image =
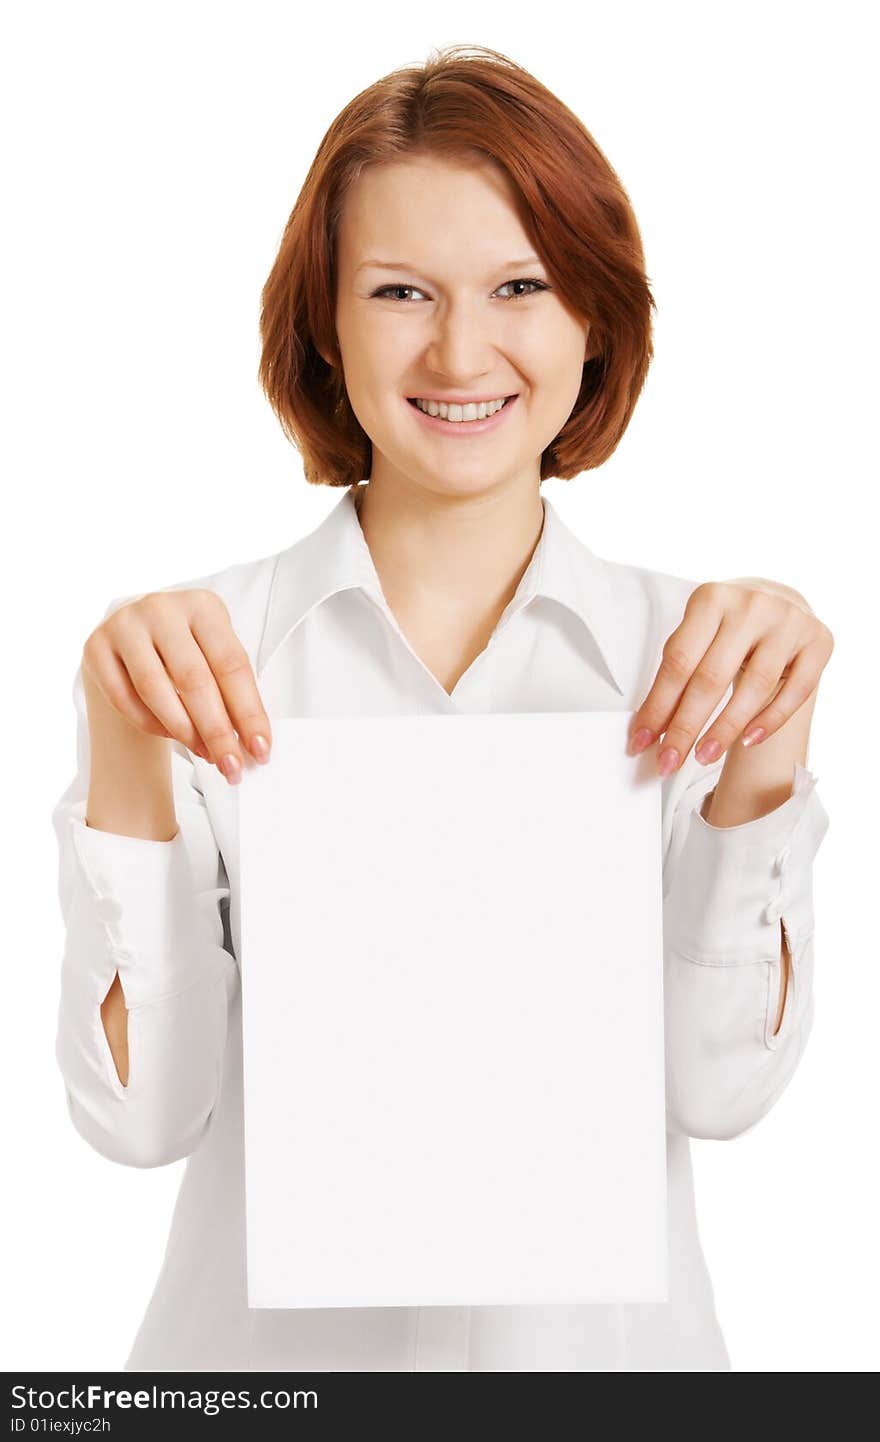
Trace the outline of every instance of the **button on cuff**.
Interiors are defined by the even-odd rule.
[[[739,965],[778,959],[780,917],[792,939],[808,933],[812,926],[812,862],[829,822],[816,792],[814,775],[796,762],[793,795],[777,809],[755,820],[729,828],[713,827],[695,809],[690,812],[688,829],[664,899],[664,941],[670,951],[686,959],[712,965]]]

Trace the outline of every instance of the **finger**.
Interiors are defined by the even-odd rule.
[[[191,726],[190,719],[183,708],[178,709],[180,719],[177,733],[166,727],[139,695],[130,677],[121,654],[117,653],[104,636],[88,638],[83,654],[90,678],[110,706],[134,727],[147,734],[169,739],[180,738],[189,749],[210,762],[210,757],[200,739]],[[192,731],[192,739],[187,735]]]
[[[169,733],[139,697],[119,656],[106,638],[92,634],[83,647],[83,671],[110,707],[137,729],[161,737],[168,737]]]
[[[781,679],[795,652],[795,645],[778,632],[757,646],[745,665],[742,676],[728,703],[715,719],[697,746],[694,757],[702,764],[710,764],[726,751],[753,720],[761,707],[766,707],[769,700],[781,687]]]
[[[252,756],[261,763],[268,760],[272,742],[271,723],[263,704],[247,652],[232,626],[227,611],[207,607],[192,615],[191,624],[192,632],[208,661],[235,729]],[[260,747],[260,739],[266,744]]]
[[[756,744],[778,731],[812,695],[815,690],[833,647],[833,642],[829,644],[822,636],[806,644],[798,655],[786,680],[778,692],[764,708],[746,725],[746,734],[758,728],[765,734],[755,737],[755,743],[744,740],[744,744]]]
[[[663,647],[661,661],[654,681],[647,695],[631,720],[629,733],[633,738],[644,728],[650,735],[648,745],[666,730],[701,657],[705,655],[718,633],[724,610],[709,594],[690,603],[681,623],[668,637]]]
[[[230,784],[238,784],[247,763],[245,754],[208,659],[197,642],[188,623],[175,613],[162,614],[158,613],[152,624],[152,643],[176,700],[185,710],[189,725],[204,744],[210,761],[217,765]]]
[[[155,725],[157,721],[164,730],[159,732],[179,741],[190,750],[210,761],[211,754],[169,677],[163,658],[157,650],[149,633],[132,617],[127,622],[117,656],[119,666],[125,671],[130,687],[154,723],[148,728],[155,733]]]
[[[753,641],[753,633],[744,633],[741,627],[723,623],[716,639],[698,663],[666,728],[658,760],[660,775],[669,775],[683,763],[702,728],[714,711],[741,665]]]

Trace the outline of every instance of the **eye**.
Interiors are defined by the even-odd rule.
[[[503,289],[507,286],[527,286],[536,287],[537,289],[525,293],[525,295],[534,294],[541,290],[546,290],[549,288],[544,282],[534,279],[516,279],[505,283],[499,290]],[[508,298],[512,299],[523,298],[523,292],[518,293]]]
[[[527,278],[518,278],[505,283],[499,288],[499,292],[510,286],[528,286],[534,289],[513,294],[503,299],[520,299],[550,288],[546,283],[537,279]],[[414,287],[405,285],[391,285],[381,287],[372,293],[371,298],[386,298],[395,299],[402,304],[412,304],[413,302],[399,295],[389,294],[396,292],[409,292],[417,294],[424,294]]]
[[[415,291],[417,288],[403,285],[386,285],[373,292],[373,299],[378,297],[385,298],[388,292]],[[407,301],[400,302],[406,304],[412,303]]]

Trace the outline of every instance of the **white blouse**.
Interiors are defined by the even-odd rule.
[[[736,827],[714,828],[700,814],[724,761],[703,768],[692,756],[662,784],[669,1296],[667,1303],[334,1309],[248,1309],[246,1286],[237,788],[177,741],[170,744],[178,832],[170,842],[133,838],[86,826],[90,739],[80,671],[72,689],[77,715],[77,772],[51,814],[59,845],[59,891],[66,931],[56,1049],[73,1126],[98,1153],[125,1166],[156,1167],[187,1158],[160,1275],[124,1367],[128,1370],[509,1371],[730,1370],[695,1218],[689,1138],[729,1138],[745,1132],[766,1114],[791,1079],[811,1030],[813,953],[812,862],[829,824],[812,773],[795,762],[791,797],[772,812]],[[540,542],[491,637],[449,694],[414,652],[387,605],[357,514],[352,487],[314,530],[282,552],[164,589],[207,587],[221,595],[250,658],[268,717],[351,715],[354,745],[359,715],[637,709],[656,676],[664,641],[680,621],[694,582],[599,558],[575,536],[546,497]],[[129,1082],[121,1085],[105,1035],[99,1008],[118,970],[128,1009]],[[781,981],[781,923],[787,931],[792,962],[782,1026],[774,1035]],[[339,838],[340,887],[353,856],[364,862],[362,838],[354,817],[350,835]]]

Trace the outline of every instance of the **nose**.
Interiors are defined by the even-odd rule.
[[[479,312],[479,306],[463,302],[448,306],[438,317],[425,360],[430,369],[451,384],[464,385],[490,373],[494,367],[494,350],[491,340],[487,318]]]

